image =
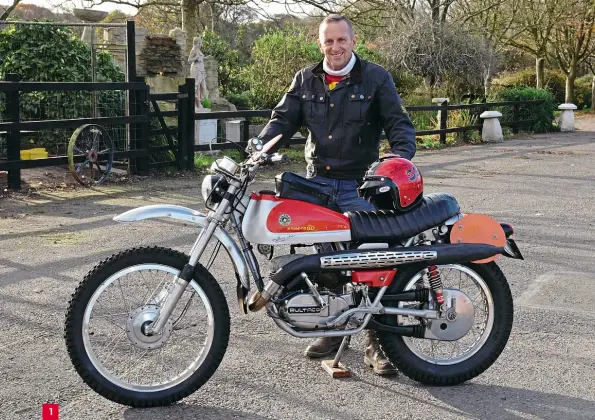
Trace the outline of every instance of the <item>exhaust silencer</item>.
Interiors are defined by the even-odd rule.
[[[263,308],[279,287],[287,284],[301,272],[309,272],[372,269],[380,268],[395,267],[406,264],[437,265],[469,262],[484,259],[504,252],[504,248],[485,244],[440,244],[436,245],[399,248],[358,251],[351,250],[309,255],[289,262],[275,273],[265,287],[263,293],[257,292],[250,298],[249,309],[254,312]]]

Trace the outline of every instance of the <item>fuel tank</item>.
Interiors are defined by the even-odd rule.
[[[272,194],[260,194],[252,193],[242,224],[242,230],[245,237],[250,243],[275,245],[282,244],[307,244],[329,242],[346,242],[352,240],[348,218],[342,214],[324,207],[301,201],[283,198],[278,198]]]

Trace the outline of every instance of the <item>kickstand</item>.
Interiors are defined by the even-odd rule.
[[[341,358],[344,351],[350,341],[351,336],[345,336],[335,357],[334,360],[326,360],[322,361],[322,366],[333,378],[344,377],[350,377],[350,372],[348,368],[340,362],[340,358]]]

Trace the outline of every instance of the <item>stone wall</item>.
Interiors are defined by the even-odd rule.
[[[180,74],[184,71],[181,65],[181,54],[180,47],[175,40],[166,35],[152,35],[146,37],[146,42],[139,56],[139,60],[143,63],[145,69],[148,76],[158,74],[171,75],[175,76]]]
[[[168,35],[160,34],[148,34],[147,29],[137,26],[135,44],[137,76],[145,78],[151,87],[151,92],[158,93],[177,92],[179,85],[185,82],[184,78],[189,77],[190,65],[187,61],[187,35],[181,28],[174,28]],[[222,98],[218,88],[218,64],[213,56],[205,56],[205,70],[207,74],[206,82],[213,111],[237,110],[235,106]],[[126,28],[106,28],[103,34],[104,44],[122,47],[121,51],[111,51],[116,62],[126,71]]]

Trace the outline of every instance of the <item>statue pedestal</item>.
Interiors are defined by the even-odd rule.
[[[195,120],[195,145],[204,144],[217,143],[217,119],[208,119],[204,120]],[[203,108],[204,109],[195,109],[195,113],[211,112],[211,110]]]

